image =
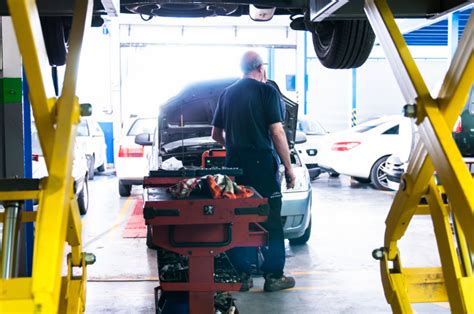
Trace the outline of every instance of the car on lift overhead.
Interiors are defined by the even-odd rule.
[[[308,31],[312,36],[315,53],[323,65],[329,68],[353,68],[361,65],[367,60],[374,43],[375,35],[364,13],[364,0],[255,0],[251,1],[233,0],[196,1],[188,0],[121,0],[118,8],[117,1],[96,1],[94,3],[94,16],[92,24],[96,26],[102,25],[103,21],[100,15],[108,13],[115,14],[119,11],[123,13],[138,14],[145,20],[149,20],[154,17],[194,17],[199,18],[217,16],[237,17],[249,15],[254,21],[268,21],[275,15],[284,15],[289,16],[289,25],[291,29],[299,31]],[[71,27],[71,17],[75,2],[71,0],[59,1],[45,0],[38,3],[50,65],[65,65],[68,33]],[[396,18],[434,18],[458,8],[472,4],[470,0],[443,0],[437,1],[414,0],[410,1],[390,1],[391,10]],[[0,5],[0,14],[9,15],[6,1],[1,0]]]

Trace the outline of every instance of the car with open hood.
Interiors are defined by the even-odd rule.
[[[237,79],[236,78],[201,82],[190,85],[177,95],[161,106],[155,132],[154,134],[139,134],[136,138],[136,143],[142,145],[152,145],[152,151],[150,155],[150,170],[158,170],[162,162],[173,157],[182,161],[184,166],[201,166],[203,152],[210,149],[219,149],[223,147],[211,139],[212,120],[220,95],[226,87],[234,83]],[[296,186],[292,189],[286,189],[286,184],[282,181],[282,192],[283,196],[282,215],[286,220],[284,227],[285,237],[293,244],[299,244],[306,243],[311,233],[311,216],[312,192],[309,172],[301,160],[297,152],[294,148],[295,142],[305,142],[304,134],[296,132],[298,104],[283,95],[276,84],[270,80],[267,84],[274,86],[280,94],[281,102],[286,108],[284,126],[291,151],[291,157],[292,165],[296,175]]]

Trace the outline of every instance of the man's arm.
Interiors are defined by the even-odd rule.
[[[213,140],[214,140],[223,146],[225,146],[225,143],[224,130],[220,128],[214,126],[212,129],[212,131],[211,136]]]
[[[291,164],[290,155],[287,138],[281,122],[270,124],[269,128],[275,148],[285,168],[285,175],[287,183],[287,188],[289,189],[294,187],[296,178],[293,171]]]

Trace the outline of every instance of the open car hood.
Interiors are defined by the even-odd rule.
[[[160,147],[165,147],[172,143],[176,144],[182,142],[186,145],[187,139],[200,138],[209,138],[211,134],[213,116],[216,109],[219,97],[225,88],[239,79],[233,78],[231,79],[226,79],[202,82],[193,84],[184,89],[177,95],[169,100],[161,106],[159,115]],[[286,110],[284,126],[289,144],[290,148],[294,147],[297,123],[298,104],[294,102],[282,94],[276,83],[268,80],[268,84],[276,88],[280,95],[282,103],[286,105]]]

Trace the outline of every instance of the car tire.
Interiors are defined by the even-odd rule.
[[[151,231],[151,226],[147,225],[146,227],[147,227],[146,245],[149,249],[157,250],[159,247],[153,243]]]
[[[367,184],[371,183],[371,179],[370,178],[354,177],[350,177],[359,183],[363,184]]]
[[[333,69],[343,69],[356,68],[362,65],[367,59],[374,45],[375,35],[367,19],[362,20],[346,20],[324,21],[316,23],[312,23],[311,31],[313,39],[313,44],[315,52],[319,60],[325,67]]]
[[[384,156],[376,161],[373,166],[371,170],[370,177],[370,179],[372,183],[377,189],[382,190],[389,190],[387,176],[382,170],[388,158],[388,156]]]
[[[311,232],[312,220],[311,218],[309,224],[304,233],[301,237],[290,239],[289,240],[290,245],[301,245],[306,244],[309,239],[311,235]]]
[[[82,190],[79,194],[77,198],[78,205],[80,214],[84,216],[87,212],[89,204],[89,198],[88,181],[85,177],[84,186]]]
[[[330,177],[335,178],[339,177],[340,175],[339,173],[334,171],[330,171],[329,174]]]
[[[130,196],[131,192],[131,185],[124,184],[123,182],[119,181],[119,195],[122,197],[126,197]]]
[[[93,155],[88,158],[88,165],[89,169],[88,173],[88,178],[89,180],[93,180],[94,179],[95,167],[94,169],[95,162],[95,158]]]
[[[49,62],[51,66],[62,66],[66,64],[67,50],[67,35],[68,29],[65,23],[65,18],[56,16],[44,16],[40,19],[44,36],[44,40]]]
[[[105,165],[103,164],[96,169],[100,172],[104,172],[105,170]]]

